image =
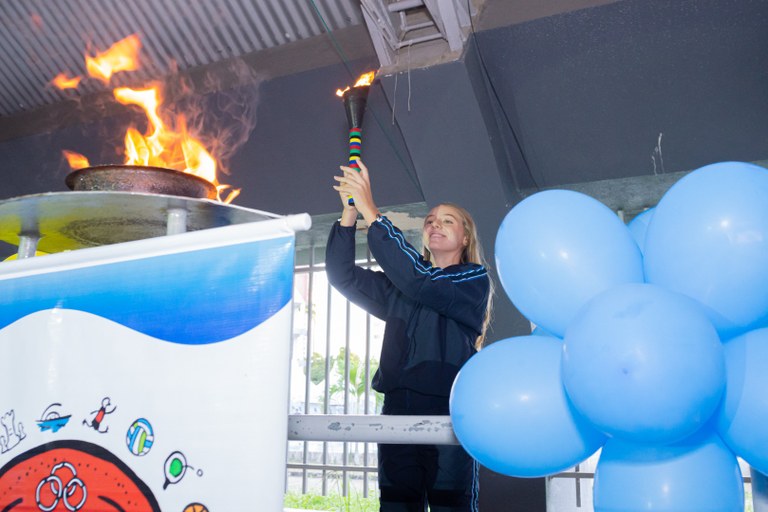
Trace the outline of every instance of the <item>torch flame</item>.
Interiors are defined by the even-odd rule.
[[[138,52],[141,47],[141,43],[137,34],[133,34],[113,44],[113,45],[107,50],[92,57],[86,56],[85,61],[89,75],[102,81],[106,84],[108,84],[112,75],[119,71],[130,71],[138,69]]]
[[[121,87],[114,89],[113,94],[116,100],[122,104],[136,106],[143,110],[147,119],[146,133],[142,134],[139,130],[132,126],[127,129],[125,136],[125,164],[158,167],[173,169],[198,176],[212,183],[217,189],[219,200],[228,204],[240,193],[239,189],[231,189],[226,198],[222,200],[222,193],[231,187],[219,183],[217,177],[217,161],[205,148],[202,142],[189,133],[185,117],[181,114],[169,122],[165,121],[159,112],[163,101],[160,84],[151,84],[147,88],[139,89]],[[138,36],[134,34],[114,44],[107,50],[92,58],[86,56],[86,66],[90,75],[107,83],[115,72],[134,70],[138,68],[138,52],[141,46]],[[65,150],[64,155],[73,170],[91,166],[83,155]],[[61,89],[67,78],[62,72],[53,82]],[[76,77],[74,84],[70,87],[76,87],[81,77]]]
[[[67,89],[72,89],[77,87],[81,81],[82,77],[78,76],[70,78],[66,73],[60,73],[50,82],[55,86],[62,90]]]
[[[354,87],[363,87],[370,86],[375,76],[375,71],[371,71],[361,75],[357,80],[353,86]],[[338,89],[336,91],[336,96],[343,97],[344,93],[348,91],[350,88],[348,85],[344,90]]]
[[[375,76],[375,72],[371,71],[364,74],[360,76],[354,86],[355,87],[370,86]]]

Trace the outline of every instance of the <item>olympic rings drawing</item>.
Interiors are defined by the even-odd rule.
[[[39,483],[36,490],[36,501],[39,509],[44,512],[50,512],[56,508],[61,500],[68,511],[74,512],[80,510],[85,504],[87,497],[87,490],[83,481],[76,476],[77,474],[75,468],[69,462],[61,462],[53,467],[50,475],[42,479]],[[45,490],[45,484],[48,484],[53,500],[50,504],[44,504],[41,499],[41,490]],[[56,475],[57,471],[63,468],[69,469],[72,475],[65,486],[61,478]],[[68,501],[76,492],[78,488],[82,489],[82,496],[79,502],[75,506]]]

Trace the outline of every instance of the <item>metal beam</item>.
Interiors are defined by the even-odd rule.
[[[294,441],[327,441],[372,442],[387,444],[430,444],[453,445],[459,444],[452,427],[450,416],[408,416],[374,415],[289,415],[288,439]]]

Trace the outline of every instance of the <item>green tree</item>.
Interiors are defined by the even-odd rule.
[[[313,384],[317,385],[321,383],[325,380],[325,358],[320,354],[316,352],[313,352],[310,364],[310,380]],[[333,357],[329,365],[333,365]],[[306,373],[306,366],[304,372]]]
[[[364,411],[365,392],[368,386],[365,371],[365,362],[359,355],[349,352],[349,381],[345,387],[345,381],[347,352],[345,348],[340,348],[337,356],[329,356],[327,365],[330,369],[329,384],[329,396],[332,401],[335,397],[342,402],[346,388],[349,392],[350,400],[350,412],[356,414]],[[313,352],[309,366],[309,379],[315,386],[324,382],[326,378],[326,358],[318,352]],[[374,413],[380,412],[383,402],[383,395],[371,389],[371,395],[374,399]],[[378,369],[379,361],[373,357],[370,361],[370,368],[369,379]],[[302,363],[302,368],[305,375],[307,371],[306,365]],[[322,403],[325,397],[320,397]]]
[[[333,383],[329,388],[329,393],[332,398],[339,396],[343,397],[346,389],[350,397],[350,413],[361,413],[364,409],[365,394],[369,383],[366,377],[364,360],[357,354],[349,352],[349,376],[348,385],[345,387],[347,364],[347,352],[346,348],[340,348],[337,356],[332,358],[335,362],[332,373],[334,377]],[[383,395],[371,389],[372,395],[375,399],[373,412],[378,413],[383,403]],[[378,370],[379,361],[371,357],[369,378]]]

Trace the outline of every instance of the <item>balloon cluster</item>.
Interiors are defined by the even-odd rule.
[[[581,462],[602,447],[595,473],[593,500],[596,511],[743,511],[745,496],[737,455],[761,473],[768,473],[768,371],[768,221],[768,170],[745,162],[722,162],[697,169],[675,183],[654,208],[637,217],[627,226],[604,204],[577,191],[553,190],[536,193],[516,205],[503,220],[496,239],[496,264],[503,288],[520,312],[537,327],[532,335],[504,339],[483,349],[466,363],[457,377],[451,395],[451,417],[458,440],[475,459],[495,472],[520,477],[550,476]]]

